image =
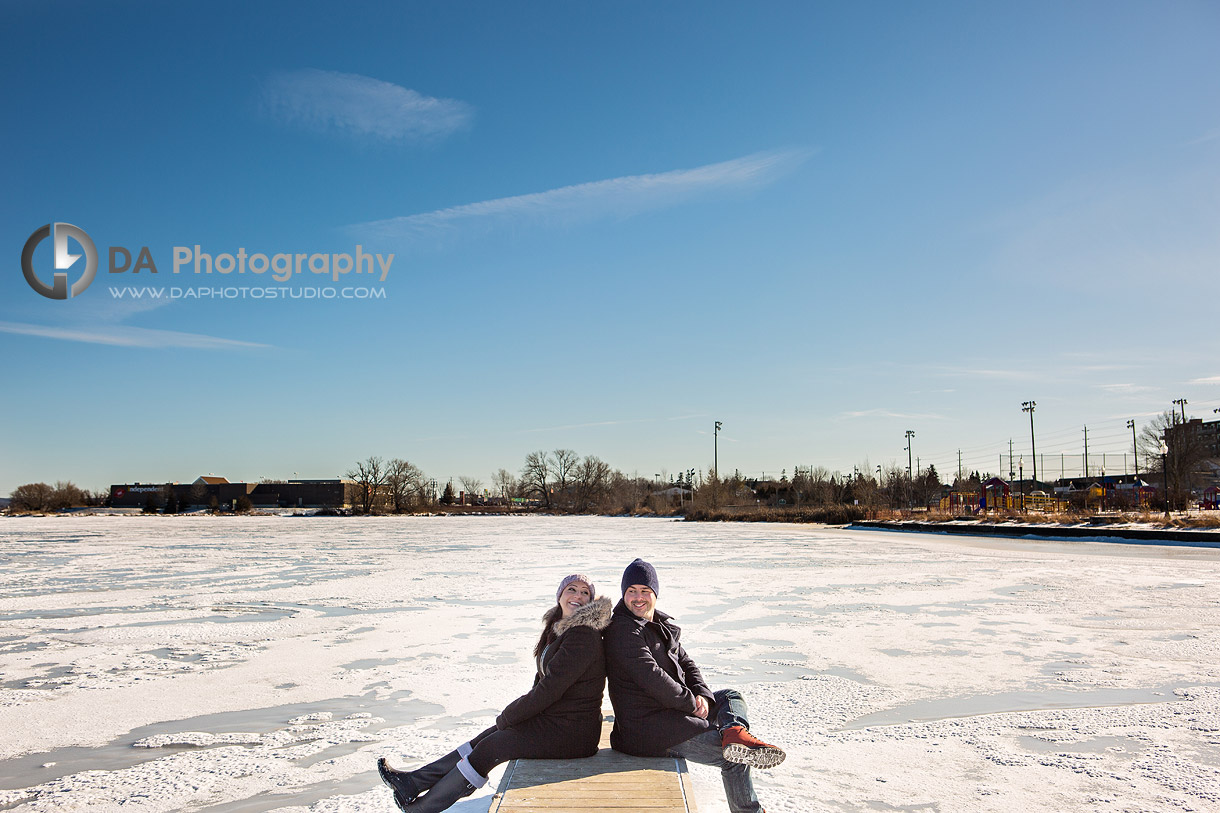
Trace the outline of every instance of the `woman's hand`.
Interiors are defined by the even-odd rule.
[[[695,698],[695,715],[702,719],[707,719],[709,711],[708,703],[706,698],[698,694]]]

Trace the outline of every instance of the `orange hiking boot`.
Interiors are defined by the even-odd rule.
[[[786,756],[785,752],[779,748],[761,741],[751,735],[749,731],[739,725],[725,729],[722,733],[723,756],[727,761],[746,764],[759,769],[773,768],[783,762]]]

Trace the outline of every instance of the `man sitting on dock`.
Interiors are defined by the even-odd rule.
[[[771,768],[785,759],[784,751],[751,736],[744,698],[734,689],[710,691],[699,670],[680,644],[680,629],[666,614],[655,609],[660,586],[653,566],[637,557],[625,570],[621,583],[623,598],[616,606],[604,637],[609,693],[615,716],[610,745],[616,750],[636,756],[671,756],[720,767],[730,813],[765,813],[756,796],[750,773],[751,767]]]

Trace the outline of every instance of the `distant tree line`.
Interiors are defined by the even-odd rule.
[[[395,458],[387,461],[377,456],[371,456],[347,471],[345,476],[357,485],[355,506],[362,513],[404,513],[425,508],[432,502],[423,472],[416,466],[405,460]]]
[[[722,476],[710,465],[705,473],[689,469],[674,477],[628,475],[592,455],[582,457],[569,448],[529,452],[517,473],[500,467],[486,489],[478,477],[460,476],[461,494],[451,480],[440,491],[418,466],[403,459],[372,456],[355,464],[344,476],[352,482],[352,508],[362,514],[398,514],[425,511],[459,502],[459,495],[478,505],[499,506],[506,510],[525,508],[558,513],[635,514],[667,514],[696,508],[709,509],[758,504],[799,508],[839,506],[900,510],[915,507],[936,507],[947,487],[933,465],[912,473],[900,465],[856,467],[851,474],[834,473],[823,467],[794,467],[790,478],[785,468],[778,479],[747,479],[738,472]],[[1201,465],[1215,452],[1203,441],[1200,422],[1165,412],[1144,426],[1137,441],[1140,474],[1161,474],[1174,506],[1186,505],[1200,479]],[[108,492],[92,492],[62,480],[53,486],[45,483],[22,484],[10,493],[10,512],[53,512],[71,508],[106,505]],[[179,497],[168,487],[159,501],[150,495],[145,512],[177,513],[195,506],[219,509],[202,484],[197,484],[188,497]],[[978,492],[990,474],[975,471],[955,478],[950,487],[956,492]],[[237,511],[252,510],[249,498],[238,498]]]
[[[518,475],[502,467],[495,473],[487,489],[481,479],[470,476],[460,476],[461,494],[468,502],[507,509],[529,507],[560,513],[638,513],[642,510],[657,511],[666,507],[663,500],[652,500],[657,484],[642,477],[631,477],[611,467],[595,456],[581,457],[569,449],[529,452]],[[438,495],[432,483],[419,467],[405,460],[371,456],[358,462],[344,475],[355,484],[354,509],[361,513],[405,513],[432,509],[437,504],[448,506],[459,502],[458,489],[452,481],[447,481]]]
[[[57,481],[54,486],[42,482],[20,485],[10,493],[10,510],[18,512],[53,512],[78,507],[98,506],[103,505],[109,496],[108,492],[93,492],[80,488],[71,482]]]

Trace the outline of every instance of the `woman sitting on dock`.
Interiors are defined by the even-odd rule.
[[[508,705],[496,719],[496,724],[438,760],[410,772],[390,768],[384,757],[377,762],[382,780],[392,788],[398,809],[411,813],[440,813],[487,782],[488,772],[498,764],[518,758],[561,759],[589,757],[597,753],[601,729],[601,702],[606,679],[602,632],[610,622],[612,604],[608,598],[597,598],[593,582],[586,576],[573,573],[560,582],[555,605],[544,615],[544,628],[534,650],[537,671],[532,689]]]

